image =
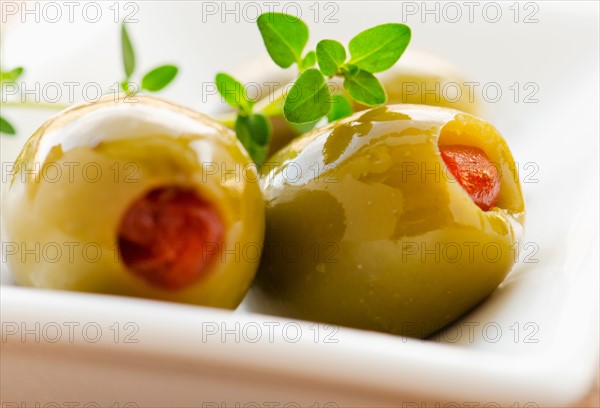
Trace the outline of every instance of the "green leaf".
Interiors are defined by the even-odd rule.
[[[349,44],[349,50],[351,54],[351,58],[350,62],[362,69],[369,72],[374,73],[385,71],[396,63],[407,47],[411,38],[411,31],[409,27],[403,24],[395,23],[390,23],[373,27],[360,33],[351,40]]]
[[[153,92],[159,91],[167,86],[176,76],[178,72],[178,68],[173,65],[164,65],[153,69],[144,75],[142,79],[141,88]]]
[[[24,71],[24,67],[18,67],[9,71],[0,73],[0,82],[14,82],[22,75]]]
[[[292,123],[304,123],[314,121],[328,114],[331,106],[331,98],[329,89],[321,72],[315,68],[310,68],[301,74],[292,87],[289,92],[284,103],[284,114],[286,119]]]
[[[301,71],[305,70],[315,65],[317,59],[315,51],[311,51],[306,54],[299,67]]]
[[[270,123],[266,116],[259,114],[252,114],[250,115],[238,115],[235,126],[236,135],[248,152],[255,163],[260,166],[267,157],[269,150],[269,145],[271,137],[271,128]]]
[[[318,63],[321,71],[325,76],[331,77],[335,75],[339,68],[339,67],[343,65],[346,59],[346,52],[343,45],[334,40],[322,40],[317,44],[316,51]]]
[[[268,12],[259,16],[257,20],[257,24],[268,52],[271,57],[276,64],[283,68],[287,68],[296,62],[300,66],[302,52],[308,40],[309,33],[308,28],[304,22],[297,17],[281,13]]]
[[[9,135],[15,135],[16,131],[14,127],[6,120],[2,117],[0,117],[0,133],[3,133]]]
[[[251,112],[254,101],[248,98],[244,85],[231,76],[225,73],[217,73],[215,81],[218,90],[228,104],[241,110],[249,114]]]
[[[344,81],[344,88],[354,100],[368,106],[373,106],[385,103],[387,98],[384,88],[376,77],[372,74],[364,70],[360,70],[354,75],[348,75]]]
[[[328,120],[330,123],[348,116],[353,112],[351,101],[348,100],[345,96],[340,94],[335,94],[337,95],[333,95],[332,102],[332,106],[330,111],[328,115]]]
[[[126,76],[126,81],[130,78],[135,69],[135,56],[133,46],[130,39],[129,35],[127,31],[125,23],[122,23],[121,36],[122,52],[122,56],[123,64]]]

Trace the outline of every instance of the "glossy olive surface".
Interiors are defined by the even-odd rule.
[[[229,129],[196,112],[156,98],[139,96],[115,99],[111,95],[94,104],[79,105],[61,113],[47,122],[28,140],[16,162],[2,201],[4,240],[11,245],[5,256],[17,284],[29,286],[136,296],[229,308],[235,308],[244,296],[256,272],[264,233],[264,206],[256,169],[246,152]],[[118,233],[127,211],[136,208],[133,204],[151,192],[174,189],[198,198],[217,213],[214,217],[223,225],[220,241],[201,249],[214,258],[205,272],[184,287],[164,288],[150,283],[128,269],[122,256]]]
[[[269,160],[263,180],[267,222],[263,256],[251,298],[253,308],[280,313],[286,316],[416,337],[424,337],[445,326],[480,302],[498,286],[513,266],[524,220],[524,204],[512,156],[504,140],[494,127],[475,117],[455,110],[415,105],[392,105],[362,112],[296,139]],[[483,212],[448,171],[440,154],[439,145],[471,145],[482,149],[499,170],[501,189],[496,207]]]

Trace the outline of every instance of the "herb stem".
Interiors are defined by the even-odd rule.
[[[283,113],[283,105],[284,95],[281,91],[278,96],[272,99],[273,93],[257,102],[255,106],[255,111],[259,112],[268,117],[282,115]],[[235,127],[238,112],[233,111],[214,116],[214,119],[226,126],[232,129]]]

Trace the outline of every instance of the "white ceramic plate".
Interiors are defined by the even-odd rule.
[[[404,21],[413,27],[413,47],[435,52],[457,64],[481,87],[494,81],[503,92],[501,99],[486,106],[486,115],[507,138],[520,167],[528,211],[526,245],[513,272],[493,295],[463,319],[426,342],[376,333],[297,322],[248,312],[243,306],[236,312],[126,298],[13,287],[3,262],[0,298],[2,327],[0,389],[3,408],[18,405],[64,406],[75,401],[82,406],[154,407],[385,406],[421,407],[426,400],[439,407],[487,406],[558,407],[574,402],[589,388],[598,365],[598,148],[599,42],[597,2],[476,3],[472,3],[366,2],[293,3],[311,25],[312,39],[338,37],[347,39],[360,30],[381,22]],[[201,102],[202,83],[210,81],[216,70],[230,70],[261,52],[260,38],[252,22],[243,20],[256,12],[240,3],[160,2],[139,2],[138,23],[131,27],[142,68],[173,60],[182,67],[181,77],[164,96],[207,112],[218,108]],[[118,30],[107,2],[103,7],[105,17],[93,25],[75,16],[75,22],[37,23],[27,16],[10,17],[3,27],[3,66],[25,65],[28,82],[96,81],[106,87],[120,77]],[[18,138],[1,137],[3,175],[27,136],[53,112],[3,107],[2,114],[13,119],[19,130]],[[222,14],[225,6],[239,11],[240,23],[235,23],[235,14]],[[322,21],[329,14],[337,23]],[[463,16],[455,23],[457,7]],[[280,12],[287,2],[274,5]],[[252,3],[266,11],[266,4]],[[469,7],[475,7],[470,22]]]

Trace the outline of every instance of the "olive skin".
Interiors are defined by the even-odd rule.
[[[264,206],[256,168],[232,131],[203,115],[172,103],[148,96],[120,97],[107,96],[95,103],[75,106],[50,119],[28,140],[15,164],[15,170],[3,195],[2,212],[6,241],[18,244],[18,248],[37,249],[38,255],[25,255],[22,250],[6,257],[16,284],[36,287],[135,296],[233,309],[241,302],[256,272],[264,233]],[[217,211],[223,226],[223,241],[206,247],[206,252],[216,253],[206,273],[185,287],[175,290],[154,286],[130,271],[121,256],[117,235],[124,215],[135,201],[149,192],[163,186],[177,186],[200,197]]]
[[[479,303],[497,287],[512,268],[524,221],[524,205],[519,182],[514,173],[514,161],[506,143],[495,128],[478,118],[455,110],[417,105],[392,105],[361,112],[296,139],[267,161],[268,171],[262,179],[267,221],[263,256],[250,297],[250,308],[296,318],[422,338],[445,326]],[[497,206],[488,211],[482,211],[447,170],[438,149],[441,144],[462,144],[482,149],[499,171],[501,188]]]

